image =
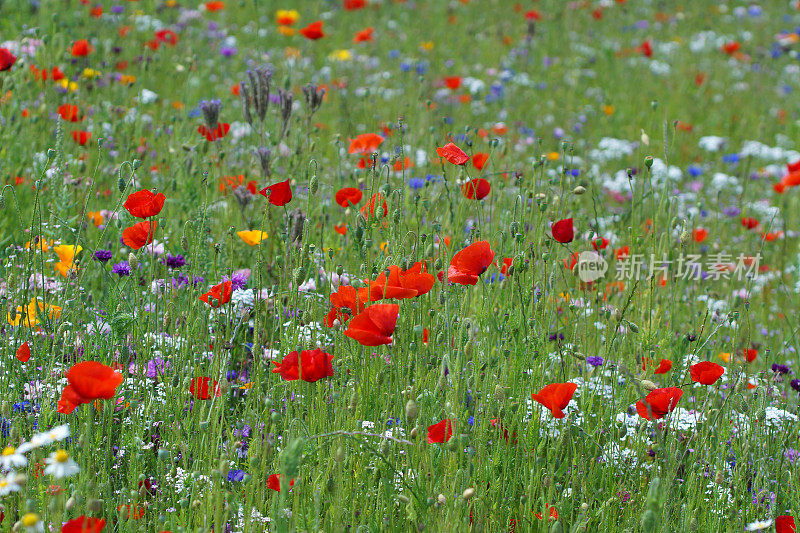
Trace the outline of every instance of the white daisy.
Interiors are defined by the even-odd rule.
[[[79,466],[73,461],[66,450],[60,449],[50,454],[46,461],[47,466],[44,471],[45,474],[52,475],[56,478],[60,478],[69,477],[78,473],[80,470]]]
[[[35,513],[26,513],[20,521],[22,525],[26,532],[31,533],[39,533],[44,531],[44,524],[39,515]]]
[[[22,487],[17,483],[16,479],[17,475],[15,472],[11,472],[5,477],[0,479],[0,496],[4,496],[12,492],[18,492]]]
[[[35,434],[31,439],[30,444],[30,448],[45,446],[64,440],[70,436],[70,429],[69,425],[60,425],[62,426],[57,426],[47,431]]]
[[[13,446],[7,446],[0,453],[0,467],[3,470],[8,470],[25,467],[28,462],[26,457],[22,453],[27,450],[11,447]]]
[[[769,528],[772,524],[774,520],[768,519],[766,520],[753,522],[747,525],[745,528],[746,531],[761,531]]]

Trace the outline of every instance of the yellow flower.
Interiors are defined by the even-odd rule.
[[[353,58],[351,51],[346,49],[340,49],[332,52],[329,57],[334,60],[339,61],[347,61]]]
[[[12,319],[10,312],[7,316],[7,320],[10,325],[16,327],[21,324],[27,327],[34,327],[38,325],[41,317],[46,317],[51,320],[55,320],[59,318],[63,308],[54,305],[46,304],[37,298],[31,300],[24,310],[20,305],[16,307],[15,315]]]
[[[300,15],[298,11],[293,9],[289,10],[279,9],[276,13],[276,23],[281,26],[292,25],[299,19]]]
[[[60,80],[59,79],[58,83],[62,88],[66,89],[71,92],[74,92],[78,87],[76,82],[70,81],[65,78]]]
[[[288,26],[284,26],[282,25],[278,27],[278,32],[286,36],[291,36],[295,35],[296,31],[295,29]]]
[[[90,68],[85,68],[83,71],[83,76],[86,78],[91,79],[101,75],[101,72]]]
[[[429,51],[433,49],[434,45],[433,41],[425,41],[420,43],[420,48],[425,51]]]
[[[104,218],[100,211],[95,212],[87,212],[87,219],[91,220],[96,227],[98,227],[103,224]]]
[[[77,270],[77,263],[74,259],[77,254],[82,250],[82,247],[77,245],[58,245],[53,248],[53,250],[59,257],[59,261],[54,266],[55,270],[63,277],[67,277],[69,271],[73,269]]]
[[[285,50],[285,57],[288,58],[300,58],[301,56],[300,50],[297,49],[292,47],[287,47]]]
[[[52,239],[48,243],[44,238],[40,238],[38,243],[33,243],[29,240],[25,245],[25,249],[29,249],[32,247],[41,251],[46,252],[50,249],[48,248],[54,244]]]
[[[603,112],[608,116],[612,115],[615,111],[615,107],[612,105],[604,105],[603,108]]]
[[[260,244],[262,240],[267,238],[268,234],[265,232],[257,230],[244,230],[237,232],[237,235],[247,244],[251,246],[256,246]]]
[[[731,354],[732,353],[720,352],[718,355],[718,357],[722,360],[727,363],[730,362]]]
[[[555,161],[559,159],[560,158],[560,154],[557,152],[553,151],[547,154],[547,158],[552,161]]]
[[[381,242],[379,246],[381,251],[388,254],[389,244],[388,242]]]
[[[121,75],[119,79],[119,83],[122,84],[132,84],[136,82],[136,77],[131,75]]]

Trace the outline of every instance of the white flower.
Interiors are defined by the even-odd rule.
[[[21,453],[24,453],[25,449],[21,450],[7,445],[0,454],[0,467],[4,470],[10,470],[16,468],[21,468],[27,466],[27,458]]]
[[[0,479],[0,496],[4,496],[12,492],[17,492],[22,488],[16,481],[17,474],[15,472],[11,472],[5,477]]]
[[[26,443],[20,446],[21,449],[26,446],[25,451],[37,447],[46,446],[64,440],[70,436],[70,429],[69,425],[59,425],[47,431],[35,434],[31,439],[30,443]]]
[[[22,525],[26,532],[32,533],[33,532],[38,533],[44,531],[44,524],[39,515],[35,513],[27,513],[22,517],[20,521]]]
[[[80,469],[76,463],[71,458],[66,450],[60,449],[50,454],[46,461],[47,466],[44,471],[45,474],[52,475],[56,478],[60,478],[69,477],[78,473]]]
[[[771,526],[773,522],[770,518],[766,520],[753,522],[747,525],[745,528],[746,531],[759,531],[767,529]]]

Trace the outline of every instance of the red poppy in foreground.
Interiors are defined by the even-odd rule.
[[[281,488],[280,487],[280,482],[281,474],[273,474],[268,477],[267,483],[267,487],[275,491],[280,492]],[[296,480],[291,479],[289,484],[290,490],[293,486]]]
[[[395,331],[399,310],[399,304],[376,304],[367,308],[349,321],[348,329],[343,333],[365,346],[376,346],[393,343],[392,335]]]
[[[489,153],[475,153],[472,158],[473,165],[476,169],[481,170],[483,169],[489,157]]]
[[[577,389],[577,384],[573,383],[555,383],[546,386],[537,393],[531,395],[532,399],[549,409],[554,417],[560,419],[565,417],[566,415],[563,411],[572,399],[574,394]]]
[[[438,147],[436,151],[438,155],[446,160],[450,163],[458,166],[463,165],[469,160],[469,156],[461,149],[453,143],[449,143],[442,147]]]
[[[82,131],[75,131],[71,132],[71,136],[75,142],[82,146],[86,145],[91,138],[92,134],[89,132],[81,130]]]
[[[480,178],[476,179],[473,179],[467,182],[462,185],[462,193],[466,198],[471,199],[481,200],[487,196],[491,191],[491,184],[485,179]]]
[[[270,204],[280,207],[288,203],[292,200],[292,190],[288,179],[266,187],[260,191],[260,194],[267,198]]]
[[[148,190],[144,189],[130,194],[127,198],[123,206],[132,216],[139,218],[147,218],[158,215],[162,211],[166,196],[162,193],[155,194]]]
[[[366,155],[369,154],[374,153],[384,140],[384,138],[377,134],[373,133],[365,133],[357,136],[355,139],[351,139],[350,145],[348,151],[349,154],[357,153]]]
[[[64,533],[99,533],[104,529],[106,522],[104,519],[91,517],[87,517],[84,515],[81,516],[65,523],[62,527],[61,532]]]
[[[574,227],[572,217],[567,219],[559,220],[552,225],[551,229],[553,237],[557,242],[564,244],[571,242],[574,238]]]
[[[322,29],[323,21],[316,21],[301,29],[299,31],[303,36],[310,40],[317,40],[325,36],[325,34]]]
[[[660,419],[673,410],[676,406],[683,393],[682,389],[675,387],[669,388],[662,388],[654,390],[647,395],[644,400],[640,400],[636,405],[636,410],[639,415],[647,420],[655,420]]]
[[[509,275],[509,271],[510,271],[513,264],[513,258],[507,258],[502,259],[502,263],[498,264],[499,269],[501,274],[505,275]]]
[[[58,404],[58,413],[70,414],[78,405],[89,403],[99,399],[111,399],[115,395],[117,387],[123,382],[123,375],[108,366],[95,361],[86,361],[74,365],[66,374],[69,383],[64,389]]]
[[[331,361],[334,356],[324,352],[318,348],[314,350],[305,350],[299,353],[296,351],[291,352],[279,363],[273,360],[273,364],[277,367],[272,369],[272,373],[278,373],[284,380],[291,381],[301,379],[307,382],[315,382],[328,377],[332,377],[334,373]]]
[[[20,362],[25,363],[30,359],[31,355],[31,351],[28,342],[26,341],[17,349],[16,353],[16,357]]]
[[[708,361],[704,361],[693,365],[690,368],[691,377],[692,381],[705,385],[712,385],[724,374],[725,370],[721,365]]]
[[[143,247],[149,244],[153,241],[155,230],[157,226],[157,222],[153,221],[146,221],[144,222],[140,222],[128,228],[123,231],[123,243],[134,250],[138,250]]]
[[[360,313],[365,308],[358,301],[356,288],[350,285],[340,285],[335,293],[331,293],[329,297],[332,306],[325,319],[326,326],[333,327],[335,320],[339,320],[339,324],[343,324],[350,320],[354,314]],[[343,311],[342,308],[347,308],[348,312]]]
[[[337,204],[344,208],[357,205],[361,201],[363,194],[361,190],[353,187],[346,187],[348,188],[343,188],[337,191],[335,195],[335,200]]]
[[[451,419],[445,419],[428,427],[427,434],[427,443],[443,443],[448,441],[453,436],[453,424]]]
[[[661,359],[658,366],[654,372],[656,374],[664,374],[670,371],[672,367],[672,361],[667,359]],[[650,365],[651,360],[645,357],[643,360],[642,365],[643,370],[647,370],[649,364]]]
[[[775,529],[776,533],[796,533],[796,527],[795,518],[790,515],[784,515],[776,517],[775,522]]]
[[[0,71],[4,71],[8,70],[16,63],[17,57],[12,54],[8,49],[4,48],[0,48]]]
[[[230,301],[232,294],[232,281],[226,281],[212,287],[208,292],[200,296],[200,300],[208,304],[213,308],[217,308]]]
[[[455,254],[450,263],[447,274],[448,279],[453,283],[465,285],[476,285],[480,275],[484,273],[493,260],[495,253],[491,249],[488,241],[479,241],[474,243]]]
[[[750,363],[756,360],[758,352],[754,349],[746,349],[745,352],[745,357],[747,362]]]
[[[207,400],[213,397],[220,397],[221,393],[217,382],[209,377],[195,377],[190,381],[189,392],[196,398],[202,400]]]
[[[210,142],[212,142],[225,137],[228,133],[230,129],[230,125],[226,123],[218,123],[217,127],[213,129],[209,129],[206,125],[200,125],[198,128],[198,132],[206,138]]]
[[[373,41],[373,34],[374,30],[372,27],[368,27],[363,30],[357,32],[353,40],[354,43],[369,42]]]
[[[436,278],[424,270],[423,262],[417,262],[407,270],[403,271],[399,266],[391,265],[378,275],[374,281],[366,280],[367,287],[358,289],[358,298],[360,302],[377,301],[384,299],[403,299],[417,297],[428,293],[432,288]],[[389,275],[385,274],[388,269]]]

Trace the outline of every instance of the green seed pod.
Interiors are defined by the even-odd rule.
[[[319,182],[317,177],[315,173],[311,178],[309,186],[309,191],[310,189],[311,194],[316,194],[318,191],[319,186]]]
[[[645,165],[648,169],[651,169],[653,165],[654,160],[652,156],[648,155],[649,156],[646,156],[644,161]]]

